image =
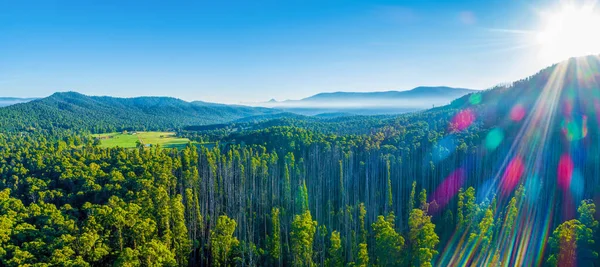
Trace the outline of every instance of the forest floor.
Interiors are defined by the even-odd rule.
[[[114,132],[116,133],[95,134],[91,136],[100,139],[100,147],[112,147],[135,148],[138,141],[145,145],[150,145],[154,146],[159,145],[164,148],[174,148],[183,149],[190,141],[189,139],[176,137],[174,132],[140,132],[120,133]]]

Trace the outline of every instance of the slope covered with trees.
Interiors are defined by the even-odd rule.
[[[279,113],[279,111],[265,108],[258,108],[242,106],[234,106],[201,102],[186,102],[179,99],[167,97],[151,97],[121,98],[88,96],[73,92],[56,93],[49,97],[18,105],[14,105],[0,109],[0,126],[6,130],[20,131],[25,130],[56,130],[65,129],[81,131],[86,130],[94,133],[127,130],[156,130],[175,129],[190,125],[223,123],[246,117]]]

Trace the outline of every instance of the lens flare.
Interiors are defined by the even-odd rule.
[[[520,156],[516,156],[511,160],[506,169],[503,176],[502,181],[502,186],[505,194],[509,194],[515,187],[518,183],[522,176],[524,171],[524,167],[523,162]]]
[[[516,104],[511,110],[510,115],[511,120],[518,122],[522,120],[525,116],[526,112],[525,108],[520,104]]]
[[[477,105],[481,103],[482,99],[482,95],[478,93],[474,93],[476,94],[472,94],[469,98],[469,103],[473,105]]]
[[[486,148],[490,151],[494,150],[500,145],[504,138],[504,134],[501,128],[493,128],[487,135],[485,140],[485,144]]]
[[[569,189],[571,182],[572,176],[573,174],[574,164],[569,154],[563,154],[560,158],[558,165],[557,174],[558,182],[558,186],[565,191]]]
[[[451,122],[451,130],[458,131],[462,131],[468,128],[475,120],[475,116],[474,112],[470,109],[466,109],[459,112],[459,113],[454,116]]]
[[[448,177],[446,177],[442,183],[437,187],[433,195],[433,199],[437,202],[439,209],[443,209],[454,196],[458,193],[459,189],[463,186],[464,180],[464,172],[463,168],[459,168],[451,173]]]

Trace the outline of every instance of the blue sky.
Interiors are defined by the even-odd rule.
[[[535,47],[518,48],[526,41],[524,35],[501,30],[506,29],[532,30],[537,26],[536,9],[553,4],[546,1],[489,0],[437,1],[282,1],[24,1],[0,0],[0,96],[43,97],[58,91],[77,91],[85,94],[129,97],[144,95],[172,96],[184,99],[232,103],[303,98],[320,92],[405,90],[422,85],[442,85],[480,89],[526,77],[551,63],[538,59]]]

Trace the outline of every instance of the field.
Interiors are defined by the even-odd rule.
[[[175,137],[175,133],[171,132],[133,132],[131,133],[116,133],[98,134],[94,134],[93,137],[100,139],[100,147],[112,147],[135,148],[138,141],[145,145],[149,145],[154,146],[158,145],[164,148],[176,148],[180,149],[185,147],[190,141],[189,139]]]

